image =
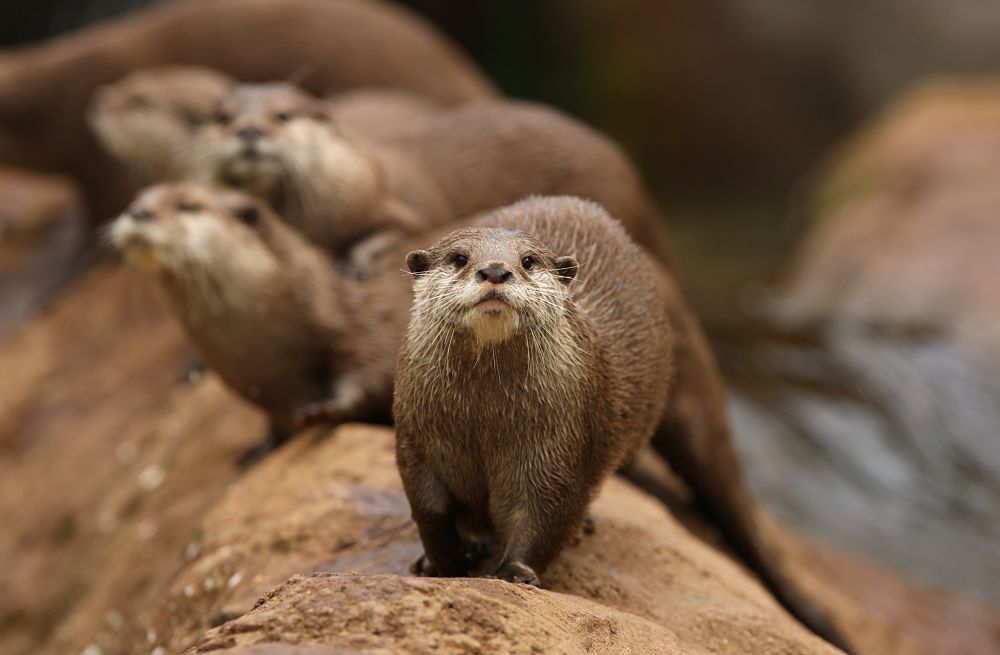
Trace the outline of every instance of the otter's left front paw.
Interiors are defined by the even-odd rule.
[[[538,576],[532,568],[521,562],[517,561],[506,561],[499,566],[494,574],[496,578],[510,582],[540,586],[540,580]]]

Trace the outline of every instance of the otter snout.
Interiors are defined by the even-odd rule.
[[[264,131],[255,125],[251,125],[240,128],[236,133],[237,137],[249,145],[255,144],[258,141],[264,136]]]
[[[481,283],[484,282],[490,282],[494,284],[501,284],[511,281],[513,274],[505,265],[498,263],[492,263],[476,272],[476,280]]]

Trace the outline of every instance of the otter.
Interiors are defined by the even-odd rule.
[[[0,161],[8,164],[63,173],[77,178],[86,193],[95,224],[118,213],[134,192],[86,128],[84,109],[95,89],[141,69],[173,64],[210,67],[239,80],[260,82],[302,75],[302,84],[316,94],[328,94],[369,85],[405,90],[451,105],[497,96],[494,85],[430,23],[402,6],[377,0],[174,0],[38,44],[0,52]]]
[[[829,617],[796,588],[760,535],[727,425],[722,389],[706,341],[672,277],[626,235],[620,224],[595,203],[565,198],[532,198],[494,212],[477,225],[456,230],[426,250],[415,250],[405,257],[415,286],[410,322],[397,363],[393,414],[396,426],[398,466],[425,551],[412,570],[423,575],[458,576],[483,573],[509,581],[538,585],[544,572],[576,532],[600,483],[651,440],[714,516],[731,544],[784,605],[815,632],[836,643],[843,643]],[[498,541],[497,551],[483,562],[470,558],[470,541],[484,537]]]
[[[266,199],[310,239],[342,255],[364,242],[369,246],[354,250],[354,262],[363,269],[367,260],[379,260],[371,243],[390,243],[392,236],[407,235],[514,202],[530,194],[567,194],[588,198],[607,206],[636,239],[665,259],[658,213],[636,169],[613,141],[556,110],[525,102],[497,101],[432,112],[412,110],[408,121],[399,119],[408,110],[399,107],[385,127],[342,124],[319,100],[290,84],[236,86],[221,104],[215,121],[202,127],[195,142],[195,180],[233,185]]]
[[[398,270],[362,282],[344,281],[335,273],[328,254],[305,241],[262,202],[240,192],[185,183],[158,185],[145,190],[109,228],[110,240],[131,264],[154,279],[211,369],[217,372],[231,389],[269,414],[269,435],[244,458],[246,464],[284,442],[294,431],[317,420],[389,422],[394,358],[406,324],[409,293],[405,277]]]
[[[357,140],[357,127],[335,119],[337,108],[356,117],[359,112],[342,100],[340,104],[326,102],[289,83],[236,85],[221,101],[212,120],[201,127],[191,142],[192,151],[185,161],[191,162],[191,177],[198,182],[236,187],[268,201],[275,210],[311,240],[342,256],[366,237],[385,231],[412,233],[450,218],[449,205],[423,170],[382,146]],[[422,117],[423,107],[398,107],[393,100],[383,99],[399,112],[383,111],[380,115],[397,123],[395,114],[413,112],[412,120]],[[379,99],[364,104],[380,104]]]
[[[90,104],[87,119],[102,146],[133,173],[137,182],[143,186],[158,182],[182,179],[186,175],[183,153],[189,152],[195,129],[213,116],[217,106],[228,89],[236,84],[235,80],[214,70],[191,66],[172,66],[152,69],[132,73],[113,83],[97,89]]]

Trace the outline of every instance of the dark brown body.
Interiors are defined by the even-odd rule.
[[[302,75],[302,84],[320,95],[362,86],[382,86],[413,91],[450,104],[495,96],[493,87],[464,56],[427,23],[403,8],[380,0],[175,0],[122,19],[114,20],[46,43],[0,53],[0,162],[68,173],[80,180],[89,197],[97,221],[118,212],[131,194],[109,157],[102,155],[85,124],[85,109],[93,90],[138,69],[168,64],[205,65],[244,81],[265,81]]]
[[[218,372],[230,388],[267,412],[278,441],[292,433],[300,422],[320,414],[338,420],[388,421],[391,398],[394,356],[407,321],[407,280],[398,270],[363,282],[340,279],[327,255],[298,236],[258,200],[235,191],[183,184],[157,186],[144,191],[112,227],[111,238],[128,259],[156,279],[211,370]]]
[[[429,171],[449,204],[452,216],[467,216],[505,206],[531,195],[569,195],[597,202],[623,224],[630,237],[661,259],[666,259],[666,250],[661,232],[661,216],[637,169],[622,149],[608,137],[568,115],[547,106],[523,101],[496,101],[453,108],[414,124],[413,130],[392,140],[390,145],[417,161],[420,169]]]
[[[499,541],[499,554],[484,571],[512,581],[534,582],[574,534],[599,483],[651,439],[705,505],[739,553],[787,607],[815,631],[832,640],[840,640],[827,616],[794,588],[760,537],[727,426],[722,389],[708,348],[673,279],[637,246],[600,207],[571,198],[531,199],[495,212],[480,224],[492,228],[455,232],[430,250],[411,254],[408,260],[416,274],[414,311],[397,367],[394,403],[399,468],[427,554],[417,567],[441,575],[466,575],[472,570],[463,541],[484,530]],[[469,289],[506,298],[520,322],[504,339],[487,344],[468,325],[466,295]],[[546,274],[518,269],[519,257],[542,250],[546,269],[563,270],[556,255],[579,257],[579,278],[562,294]],[[552,311],[562,315],[553,328],[533,314]],[[467,271],[451,260],[462,250],[468,257]],[[502,279],[497,270],[511,274],[497,285],[488,279]]]

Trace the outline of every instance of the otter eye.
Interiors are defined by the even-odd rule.
[[[196,213],[202,211],[202,206],[195,203],[182,202],[177,204],[176,209],[181,212],[190,213]]]
[[[291,115],[287,112],[279,112],[274,115],[275,120],[280,123],[288,123],[291,119]]]
[[[459,269],[464,268],[468,263],[468,258],[465,254],[458,253],[453,256],[452,262],[458,270]]]
[[[527,270],[531,270],[534,266],[536,262],[535,258],[531,256],[525,256],[521,261],[521,265],[523,269]]]
[[[232,120],[232,116],[225,112],[220,111],[215,114],[213,118],[214,122],[220,125],[224,126],[229,124]]]
[[[260,220],[260,212],[255,206],[243,206],[235,209],[234,212],[235,216],[243,223],[252,227],[257,225]]]

